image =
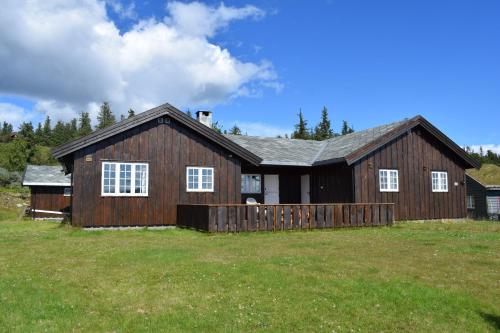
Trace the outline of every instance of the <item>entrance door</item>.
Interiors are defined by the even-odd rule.
[[[309,204],[310,202],[310,175],[308,174],[304,174],[306,175],[301,175],[301,203],[304,204]]]
[[[264,203],[267,204],[279,204],[279,175],[266,175],[268,174],[264,175]]]

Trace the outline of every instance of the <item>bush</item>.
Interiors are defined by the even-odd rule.
[[[22,176],[20,172],[15,172],[17,171],[10,172],[4,168],[0,167],[0,186],[3,187],[8,187],[12,188],[17,187],[21,187]]]

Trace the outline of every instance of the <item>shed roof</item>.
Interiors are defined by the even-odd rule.
[[[71,186],[71,174],[65,175],[62,166],[32,165],[28,165],[24,173],[23,178],[22,184],[25,186]]]

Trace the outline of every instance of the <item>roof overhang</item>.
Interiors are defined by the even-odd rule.
[[[389,142],[402,135],[408,132],[417,126],[421,126],[432,135],[457,155],[465,162],[465,164],[471,168],[479,168],[480,164],[479,161],[472,157],[464,150],[429,122],[422,116],[418,115],[406,123],[400,126],[353,152],[345,157],[347,164],[350,165],[360,160]]]
[[[196,121],[181,111],[167,103],[139,114],[129,119],[124,120],[106,128],[94,132],[84,137],[77,139],[53,149],[52,153],[58,160],[62,160],[67,156],[77,151],[108,138],[160,117],[166,115],[193,130],[202,136],[217,144],[250,163],[254,165],[259,165],[262,159],[244,148],[238,145],[212,129]]]

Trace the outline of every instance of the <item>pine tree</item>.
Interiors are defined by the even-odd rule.
[[[234,135],[242,135],[241,129],[235,124],[230,130],[229,128],[229,134]]]
[[[91,133],[92,133],[91,121],[88,112],[81,112],[79,119],[78,135],[81,136],[85,136]]]
[[[328,117],[328,111],[326,107],[327,106],[323,107],[322,113],[321,120],[315,128],[313,136],[315,140],[319,140],[319,141],[331,138],[335,136],[334,132],[331,128],[330,121]]]
[[[116,121],[116,119],[114,115],[111,110],[108,102],[105,102],[101,105],[99,113],[97,117],[98,122],[97,129],[102,129],[114,124]]]
[[[43,131],[42,124],[39,122],[37,126],[37,128],[34,133],[35,141],[36,142],[40,144],[42,144],[43,140]]]
[[[123,115],[120,115],[120,121],[126,120],[125,119],[125,115],[121,114]]]
[[[10,141],[13,131],[13,126],[5,121],[4,121],[2,125],[2,126],[0,134],[0,141],[2,142],[6,142]]]
[[[42,144],[50,146],[52,145],[51,139],[52,133],[51,124],[51,120],[49,116],[47,114],[42,130],[42,134],[41,139]]]
[[[193,118],[192,113],[189,108],[186,112],[186,116],[187,115],[191,118]]]
[[[53,146],[58,146],[66,142],[67,140],[67,129],[65,125],[62,121],[58,120],[52,131],[52,137],[51,139]]]
[[[295,125],[295,130],[292,134],[291,138],[294,139],[301,139],[308,140],[312,137],[310,135],[310,131],[307,127],[307,121],[304,119],[302,111],[300,110],[298,115],[299,117],[299,123]]]
[[[223,134],[223,129],[222,131],[223,126],[221,125],[219,125],[218,121],[213,123],[212,124],[212,129],[215,131],[220,134]],[[226,130],[225,132],[227,133]]]
[[[354,132],[354,129],[348,125],[347,121],[343,120],[342,130],[341,131],[341,135],[344,135],[349,134]]]
[[[31,122],[23,122],[20,126],[19,135],[24,139],[31,144],[34,144],[34,133],[33,126]]]
[[[131,107],[128,111],[128,118],[134,117],[135,116],[135,112]]]
[[[76,138],[79,136],[78,133],[78,120],[75,118],[73,118],[70,123],[69,130],[69,139],[71,140]]]

